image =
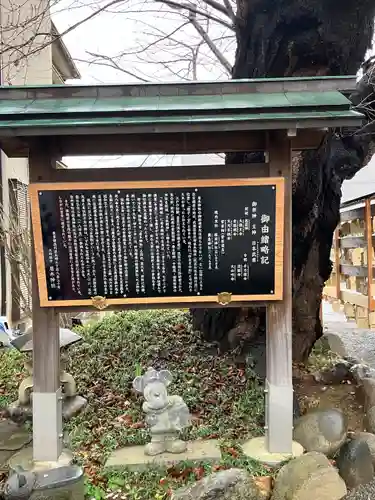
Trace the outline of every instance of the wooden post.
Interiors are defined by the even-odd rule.
[[[365,221],[366,229],[367,251],[367,284],[368,306],[368,317],[370,317],[370,313],[372,312],[373,308],[372,283],[373,279],[373,249],[372,228],[371,205],[371,200],[369,197],[365,202]]]
[[[62,396],[60,382],[59,314],[52,308],[41,308],[39,302],[39,294],[38,290],[35,253],[33,247],[32,256],[32,317],[33,323],[32,328],[33,336],[33,461],[46,461],[53,462],[57,461],[62,451],[63,436],[62,431]],[[48,154],[31,152],[29,160],[30,178],[31,182],[35,181],[48,180],[48,171],[52,168]]]
[[[339,226],[337,227],[334,233],[334,239],[335,261],[334,265],[335,269],[335,287],[336,299],[340,301],[341,299],[341,274],[340,251]]]
[[[285,132],[285,135],[279,134],[270,137],[269,146],[269,159],[270,177],[283,176],[285,180],[284,250],[283,283],[284,296],[283,301],[270,304],[267,308],[267,366],[266,389],[266,440],[269,453],[291,453],[293,436],[293,396],[292,373],[292,186],[291,163],[291,150],[290,141]]]

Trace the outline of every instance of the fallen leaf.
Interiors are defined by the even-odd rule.
[[[271,476],[261,476],[259,477],[254,477],[254,481],[258,487],[261,492],[263,492],[270,493],[272,489],[272,483],[273,481]]]
[[[178,468],[177,466],[175,467],[169,468],[167,471],[169,475],[175,479],[185,479],[193,472],[193,468],[192,467],[182,468],[184,469]]]
[[[212,434],[211,434],[205,437],[207,438],[204,439],[218,439],[220,437],[219,434],[214,433]]]
[[[228,467],[224,465],[216,465],[212,468],[215,472],[217,471],[224,470]]]
[[[140,421],[135,423],[130,426],[133,429],[140,429],[145,427],[145,423]]]
[[[132,419],[131,415],[125,414],[124,414],[117,417],[116,420],[124,423],[130,425],[132,423]]]
[[[199,480],[204,476],[205,472],[204,468],[202,467],[198,467],[193,470],[193,471],[195,475],[197,480]]]

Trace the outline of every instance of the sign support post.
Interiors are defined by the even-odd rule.
[[[293,396],[292,373],[292,195],[291,154],[290,139],[286,136],[281,138],[281,133],[270,140],[269,153],[269,160],[270,176],[282,176],[285,180],[284,234],[283,300],[275,303],[270,302],[267,308],[267,357],[266,394],[266,444],[269,453],[292,453],[293,429]]]
[[[37,273],[37,261],[33,248],[32,253],[32,317],[33,339],[33,458],[34,462],[57,462],[62,452],[62,400],[60,376],[59,313],[53,308],[41,308],[38,290]],[[49,156],[41,153],[36,155],[30,151],[30,182],[37,180],[48,180],[48,171],[52,168]]]

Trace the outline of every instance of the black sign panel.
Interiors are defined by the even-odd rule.
[[[72,303],[92,300],[95,296],[105,297],[110,303],[112,299],[121,299],[125,302],[148,298],[151,303],[156,299],[183,298],[192,302],[227,291],[234,296],[262,296],[275,295],[276,184],[169,187],[171,182],[161,187],[124,188],[124,183],[116,184],[111,189],[101,188],[99,183],[87,189],[85,184],[73,189],[62,188],[43,189],[42,185],[34,186],[42,242],[44,266],[43,273],[48,303],[52,305],[57,301]],[[33,220],[35,225],[35,206]]]

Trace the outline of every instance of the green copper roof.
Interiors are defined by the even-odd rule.
[[[349,110],[349,100],[337,90],[326,92],[300,92],[240,94],[195,96],[154,97],[92,98],[41,99],[17,100],[11,99],[0,101],[0,128],[51,127],[74,127],[81,126],[142,124],[153,123],[219,122],[252,121],[269,121],[283,119],[302,122],[308,119],[322,119],[327,118],[331,120],[344,118],[356,120],[361,116]]]
[[[99,98],[89,98],[81,99],[73,98],[52,100],[52,99],[7,100],[0,103],[0,116],[17,114],[21,115],[74,114],[82,113],[99,114],[103,113],[150,114],[165,112],[167,113],[190,112],[218,111],[223,112],[227,110],[241,112],[245,110],[259,110],[300,108],[316,108],[327,107],[335,109],[348,109],[348,101],[340,92],[332,91],[323,93],[313,92],[292,92],[268,94],[256,93],[250,95],[240,94],[197,96],[149,97]]]
[[[358,125],[362,122],[362,115],[350,109],[350,102],[343,93],[355,85],[355,79],[351,78],[303,78],[235,81],[202,83],[132,85],[74,86],[61,85],[12,87],[0,86],[0,145],[9,148],[12,139],[26,143],[30,137],[60,136],[76,134],[87,137],[93,134],[176,133],[254,130],[336,127]]]

